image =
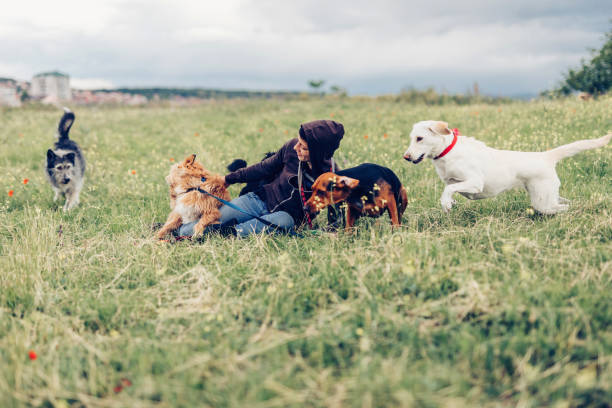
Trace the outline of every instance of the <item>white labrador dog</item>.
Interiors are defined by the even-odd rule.
[[[561,211],[567,210],[569,201],[559,196],[560,181],[555,170],[556,163],[562,159],[586,150],[604,146],[611,140],[612,133],[597,139],[577,141],[545,152],[523,152],[494,149],[471,137],[459,136],[449,129],[447,123],[438,121],[422,121],[415,124],[410,135],[410,145],[404,155],[405,159],[416,164],[427,158],[432,158],[437,174],[447,184],[441,198],[441,206],[447,213],[455,203],[453,199],[454,193],[458,193],[470,199],[481,199],[495,196],[502,192],[513,188],[522,187],[526,189],[530,196],[533,208],[543,214],[554,214]]]

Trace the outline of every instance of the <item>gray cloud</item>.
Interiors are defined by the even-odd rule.
[[[58,0],[52,6],[35,2],[42,10],[26,5],[6,6],[0,22],[0,75],[27,78],[38,71],[60,69],[78,78],[105,79],[119,86],[192,86],[264,89],[305,89],[308,78],[326,78],[328,82],[347,87],[353,93],[394,93],[406,86],[432,86],[452,92],[463,92],[476,80],[490,94],[535,93],[561,80],[561,73],[589,55],[587,48],[601,46],[604,32],[611,28],[612,5],[602,1],[518,1],[512,2],[468,1],[450,3],[439,1],[380,1],[375,4],[361,0],[334,2],[316,0],[300,3],[271,0],[226,0],[221,3],[186,1],[181,3],[132,1],[127,2],[109,1],[83,5],[76,1]]]

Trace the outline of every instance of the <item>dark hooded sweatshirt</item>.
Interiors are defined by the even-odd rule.
[[[294,138],[283,145],[279,151],[267,159],[253,165],[228,174],[225,179],[228,184],[241,183],[261,180],[274,176],[273,180],[269,183],[254,192],[266,203],[269,212],[284,211],[291,215],[297,227],[306,220],[297,180],[299,160],[294,148],[298,140]],[[312,169],[302,162],[302,170],[308,177],[302,177],[302,183],[306,199],[310,196],[313,181],[322,173],[331,171],[331,159],[344,134],[343,124],[327,120],[319,120],[300,125],[299,135],[308,145]]]

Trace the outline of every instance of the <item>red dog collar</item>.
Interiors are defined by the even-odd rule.
[[[436,160],[444,156],[452,150],[456,143],[460,134],[458,129],[454,128],[453,130],[452,128],[453,137],[454,135],[453,140],[449,146],[445,149],[437,156],[433,159]]]

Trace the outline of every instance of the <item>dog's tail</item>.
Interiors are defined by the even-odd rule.
[[[545,152],[546,156],[555,163],[563,159],[574,155],[582,151],[601,147],[609,143],[612,137],[612,133],[610,133],[605,136],[596,139],[582,140],[567,144]]]
[[[226,167],[231,172],[233,172],[239,169],[243,168],[247,166],[247,162],[245,160],[241,159],[236,159]]]
[[[235,171],[242,168],[247,167],[247,163],[245,160],[241,159],[235,159],[234,161],[227,166],[227,168],[230,172],[234,172]],[[275,152],[266,152],[264,156],[262,160],[262,161],[270,157],[275,155]]]
[[[64,141],[69,139],[69,132],[72,125],[74,123],[75,117],[74,113],[69,110],[66,106],[64,109],[64,114],[60,120],[58,127],[58,138],[60,143]]]

